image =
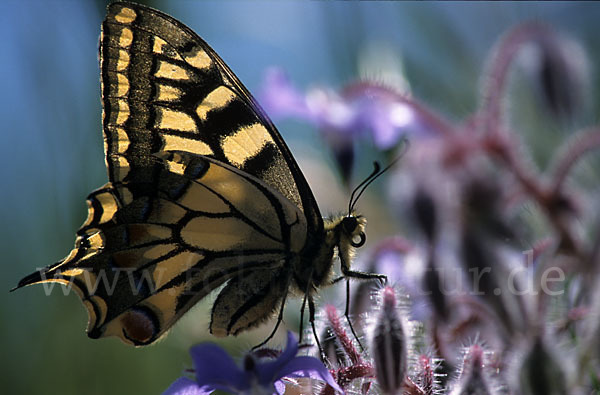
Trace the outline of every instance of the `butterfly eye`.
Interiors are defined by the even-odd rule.
[[[358,248],[364,245],[366,241],[366,236],[364,232],[360,232],[360,234],[354,237],[353,238],[350,243],[353,247]],[[359,240],[355,241],[355,240],[357,236]]]
[[[343,229],[348,235],[352,235],[358,225],[358,220],[354,217],[344,217],[342,221],[342,225]]]

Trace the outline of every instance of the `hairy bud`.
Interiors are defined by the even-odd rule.
[[[427,238],[429,242],[433,242],[436,235],[436,209],[434,201],[432,197],[428,192],[421,188],[416,191],[413,201],[413,205],[415,220]]]
[[[472,345],[465,353],[462,369],[459,380],[452,392],[453,395],[487,395],[493,393],[493,386],[490,382],[484,370],[485,367],[483,351],[482,347],[478,345]]]
[[[396,309],[396,300],[393,288],[387,286],[383,291],[383,307],[377,320],[372,343],[372,349],[377,379],[383,394],[394,394],[399,393],[407,371],[407,350],[406,337],[401,318],[400,318]]]
[[[554,357],[549,351],[546,344],[540,338],[536,338],[522,361],[519,371],[520,390],[523,395],[555,395],[568,393],[565,385],[566,381],[564,372]]]

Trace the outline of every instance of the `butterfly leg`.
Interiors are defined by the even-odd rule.
[[[347,321],[352,333],[358,344],[362,352],[363,350],[364,352],[364,348],[358,336],[355,331],[349,316],[350,300],[350,281],[348,278],[346,281],[346,300],[345,311],[344,315]]]
[[[307,283],[301,308],[300,322],[299,331],[299,344],[302,344],[303,333],[304,315],[305,309],[309,296],[309,292],[311,288],[313,271],[311,270],[309,274]]]
[[[348,276],[340,276],[332,281],[331,284],[335,284],[345,279],[346,279],[346,300],[345,311],[344,315],[347,321],[353,335],[360,347],[363,352],[364,348],[358,337],[350,319],[349,315],[350,301],[350,282]]]
[[[380,281],[382,285],[387,284],[387,276],[382,274],[374,273],[369,273],[358,271],[353,271],[343,265],[341,265],[342,271],[345,278],[353,278],[361,280],[376,280]]]
[[[324,351],[320,343],[318,335],[316,330],[315,323],[315,306],[314,301],[311,295],[309,295],[309,291],[311,287],[312,281],[312,271],[311,271],[305,292],[301,309],[300,326],[299,333],[300,338],[299,343],[302,344],[303,325],[304,313],[307,302],[308,302],[309,312],[309,322],[310,322],[314,337],[318,347],[320,356],[322,361],[326,363],[326,356]]]
[[[332,282],[335,283],[340,281],[345,278],[346,280],[346,302],[345,311],[344,315],[347,321],[351,331],[362,351],[364,351],[364,348],[352,324],[352,322],[349,316],[350,310],[350,278],[355,278],[363,280],[369,280],[376,279],[380,281],[384,284],[387,283],[387,276],[375,273],[368,273],[357,271],[353,271],[349,269],[347,265],[342,264],[341,267],[343,275]]]
[[[308,295],[307,291],[304,296],[301,308],[300,322],[299,331],[299,344],[302,344],[303,332],[304,314]]]
[[[263,341],[257,345],[253,347],[252,346],[252,350],[255,350],[263,346],[267,343],[273,338],[279,327],[283,319],[283,316],[285,304],[288,293],[289,292],[285,292],[284,296],[283,296],[278,316],[276,324],[274,328],[268,337]]]
[[[325,363],[326,363],[327,359],[326,355],[320,343],[316,329],[315,324],[315,307],[314,302],[312,298],[312,296],[308,296],[309,315],[309,319],[312,329],[314,337],[318,347],[321,360]]]
[[[370,273],[358,271],[354,271],[350,269],[350,263],[347,257],[340,253],[340,265],[343,276],[341,277],[350,278],[354,278],[362,280],[371,280],[375,279],[379,281],[384,285],[387,283],[387,276],[382,274],[374,273]],[[339,281],[342,279],[340,278],[334,280],[334,283]]]

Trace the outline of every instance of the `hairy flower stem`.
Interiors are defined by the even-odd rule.
[[[564,216],[565,212],[563,209],[565,204],[569,204],[563,191],[546,184],[543,181],[543,177],[528,166],[522,161],[515,144],[511,144],[504,138],[498,138],[499,135],[487,136],[485,145],[489,152],[493,154],[505,165],[507,170],[511,172],[526,193],[543,208],[549,220],[557,231],[560,241],[560,247],[562,251],[573,255],[579,258],[584,256],[579,238],[570,227]]]
[[[495,134],[499,132],[503,132],[503,122],[501,117],[502,109],[502,101],[507,86],[508,74],[510,67],[519,51],[526,43],[538,40],[546,40],[548,35],[554,34],[549,28],[537,23],[528,23],[520,26],[509,32],[500,43],[491,60],[490,64],[491,68],[484,78],[483,101],[480,112],[484,121],[483,128],[484,134]]]
[[[555,33],[549,27],[536,23],[529,23],[516,28],[507,34],[505,38],[501,41],[490,62],[490,70],[484,81],[483,100],[479,114],[482,123],[484,138],[484,147],[496,154],[499,159],[504,162],[517,179],[526,192],[545,210],[549,219],[559,234],[560,240],[560,249],[579,258],[584,256],[580,241],[569,225],[570,221],[564,217],[563,203],[567,204],[565,195],[560,187],[568,171],[577,158],[585,152],[600,145],[600,136],[596,133],[592,133],[580,143],[574,145],[573,150],[567,153],[563,159],[558,161],[558,165],[554,178],[554,182],[550,185],[545,185],[539,181],[541,177],[522,162],[515,145],[507,138],[510,134],[502,118],[502,100],[505,95],[510,67],[519,51],[524,45],[531,42],[546,43],[558,40]]]
[[[600,149],[600,128],[594,128],[590,130],[575,133],[571,139],[564,144],[568,148],[559,154],[555,160],[554,169],[552,179],[553,183],[551,189],[554,194],[558,194],[562,187],[564,182],[570,171],[580,158],[581,158],[587,153],[591,151]]]
[[[342,324],[336,308],[332,305],[327,305],[325,308],[327,320],[329,321],[330,327],[349,358],[353,365],[364,363],[363,362],[361,355],[354,346],[351,339],[346,332]]]

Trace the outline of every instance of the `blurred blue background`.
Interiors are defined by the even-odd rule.
[[[2,356],[0,363],[0,390],[4,393],[60,393],[64,394],[159,393],[189,366],[188,347],[206,338],[206,308],[195,309],[159,344],[143,349],[130,348],[113,339],[92,341],[85,336],[86,314],[76,296],[64,297],[59,286],[47,298],[41,285],[7,293],[22,276],[64,257],[71,249],[75,232],[86,217],[85,196],[106,182],[100,123],[101,112],[97,44],[106,1],[5,1],[0,2],[0,118],[2,126],[0,240],[2,271],[0,278],[0,336]],[[402,60],[405,75],[414,96],[451,118],[459,121],[477,107],[479,77],[489,50],[508,28],[524,20],[544,21],[581,43],[589,55],[592,74],[598,64],[600,3],[522,3],[320,2],[154,1],[148,4],[181,20],[205,39],[223,58],[252,92],[258,92],[266,68],[275,65],[282,67],[301,89],[317,83],[336,88],[358,79],[361,54],[369,53],[369,63],[378,64],[377,50],[367,48],[388,48]],[[324,183],[318,169],[328,168],[329,177],[336,177],[328,153],[320,150],[315,129],[297,122],[285,121],[277,125],[306,173],[324,213],[343,209],[347,201],[343,189],[333,193],[318,188]],[[582,125],[597,122],[598,98],[591,92],[591,105],[578,121]],[[257,342],[263,332],[226,345],[235,351]],[[367,200],[361,209],[377,219],[383,216]],[[370,241],[385,234],[386,225],[369,221],[378,230]],[[292,323],[297,310],[288,309]]]

